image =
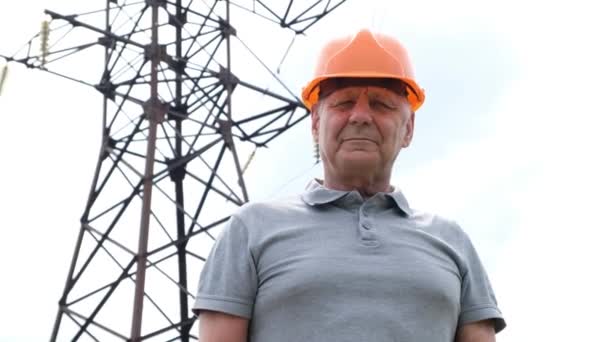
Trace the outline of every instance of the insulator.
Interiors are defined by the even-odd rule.
[[[250,155],[247,160],[243,168],[242,173],[244,174],[246,170],[250,164],[253,159],[254,156],[257,149],[257,146]]]
[[[41,52],[41,63],[43,67],[46,63],[46,57],[48,56],[48,52],[49,30],[49,22],[45,20],[45,21],[42,22],[41,26],[41,30],[40,34],[41,44],[40,48]]]
[[[0,95],[2,94],[2,90],[8,73],[8,65],[5,65],[0,73]]]
[[[319,163],[320,161],[320,153],[319,144],[316,142],[315,141],[313,148],[314,152],[315,165]]]

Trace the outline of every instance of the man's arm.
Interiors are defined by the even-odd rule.
[[[202,310],[199,315],[199,342],[247,342],[248,336],[248,330],[249,320],[245,318],[219,312]]]
[[[494,324],[493,320],[484,320],[481,321],[465,324],[458,329],[456,336],[455,342],[495,342],[495,335]]]

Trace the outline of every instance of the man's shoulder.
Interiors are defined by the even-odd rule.
[[[242,221],[247,222],[254,222],[262,220],[275,220],[287,217],[292,217],[298,213],[304,212],[307,208],[307,206],[301,199],[300,195],[292,195],[277,199],[252,201],[243,205],[234,212],[233,216],[235,216]]]
[[[447,242],[458,242],[468,238],[466,233],[456,221],[436,213],[413,209],[413,214],[410,218],[410,222],[413,224],[414,228]]]

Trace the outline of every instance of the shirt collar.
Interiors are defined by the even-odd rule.
[[[347,195],[350,191],[345,191],[330,189],[325,187],[320,180],[314,179],[307,184],[305,191],[302,195],[302,200],[309,205],[312,206],[330,203],[335,201]]]
[[[305,191],[301,196],[302,200],[308,205],[313,206],[334,202],[348,195],[350,191],[337,190],[326,188],[319,179],[313,179],[307,186]],[[393,191],[382,194],[392,199],[399,209],[408,216],[413,216],[413,211],[410,207],[405,197],[399,188],[392,187]]]
[[[413,211],[409,205],[408,201],[407,200],[403,194],[400,189],[394,187],[392,192],[386,193],[387,196],[393,199],[401,211],[403,212],[409,217],[413,215]]]

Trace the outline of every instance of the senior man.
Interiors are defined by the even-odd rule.
[[[319,58],[315,76],[302,91],[302,100],[312,113],[312,133],[323,163],[324,180],[313,180],[302,195],[274,202],[250,203],[242,207],[232,216],[210,254],[202,273],[194,310],[200,314],[200,342],[364,341],[473,342],[495,341],[495,333],[503,329],[505,324],[487,276],[469,238],[457,224],[441,217],[412,209],[401,191],[391,185],[392,167],[399,152],[410,144],[414,132],[415,112],[424,102],[424,93],[415,80],[409,56],[405,48],[394,37],[363,30],[352,36],[333,40],[325,45]]]

